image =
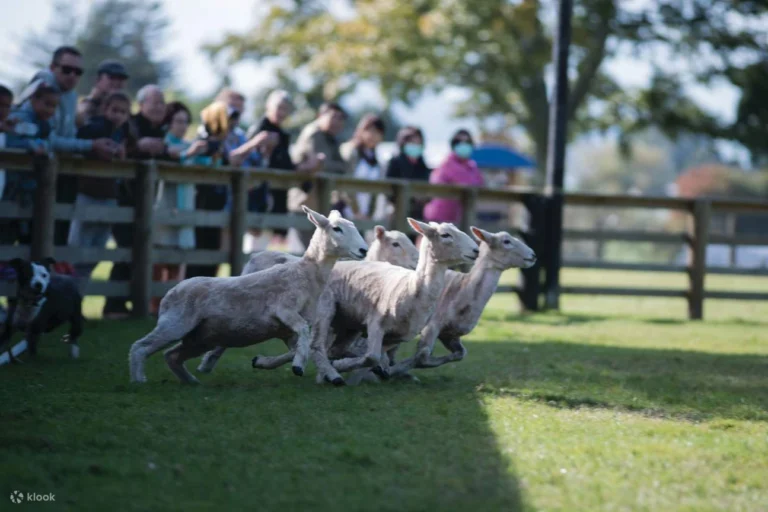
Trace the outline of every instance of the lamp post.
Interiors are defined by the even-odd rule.
[[[563,193],[568,114],[568,60],[571,35],[571,22],[573,6],[572,0],[558,0],[558,22],[553,47],[553,60],[555,72],[550,109],[548,143],[548,152],[545,194],[548,198],[547,233],[547,259],[545,285],[545,303],[547,309],[559,309],[559,274],[561,262],[563,223]]]

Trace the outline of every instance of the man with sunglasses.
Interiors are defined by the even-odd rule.
[[[82,55],[75,47],[63,46],[55,50],[49,69],[37,73],[32,80],[41,79],[47,84],[58,89],[61,93],[59,105],[52,121],[51,146],[54,151],[64,153],[87,153],[93,151],[101,158],[110,159],[117,149],[117,145],[109,139],[105,138],[93,140],[77,139],[76,134],[77,94],[75,90],[84,71],[82,61]],[[21,103],[28,98],[19,98]]]

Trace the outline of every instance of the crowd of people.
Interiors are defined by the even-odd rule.
[[[386,164],[378,160],[376,148],[383,140],[386,127],[381,117],[372,113],[362,117],[349,141],[338,140],[349,117],[342,106],[334,102],[324,103],[294,143],[284,127],[294,108],[291,96],[283,90],[273,90],[266,100],[264,117],[246,130],[240,124],[246,97],[238,91],[226,88],[201,113],[198,130],[190,137],[190,126],[195,122],[188,107],[180,102],[166,102],[163,90],[157,85],[144,85],[136,95],[137,112],[131,113],[133,100],[124,90],[131,73],[119,60],[108,60],[98,64],[96,81],[87,97],[78,99],[76,89],[85,70],[85,57],[76,48],[67,46],[55,50],[49,68],[36,73],[26,88],[15,99],[11,89],[0,85],[0,148],[22,149],[36,154],[75,153],[96,159],[156,159],[195,165],[274,169],[305,174],[308,179],[302,186],[286,190],[271,189],[266,181],[248,192],[248,211],[278,213],[299,212],[303,204],[315,209],[318,200],[310,175],[318,172],[345,175],[372,180],[391,178],[463,185],[483,185],[483,176],[471,158],[474,142],[468,130],[459,130],[450,141],[451,153],[439,167],[431,170],[424,161],[424,134],[418,127],[406,126],[397,133],[398,153]],[[83,215],[88,206],[135,206],[133,181],[104,178],[59,176],[56,202],[74,204],[73,221],[56,221],[53,245],[104,248],[111,235],[118,247],[129,248],[132,244],[132,225],[108,224]],[[156,209],[226,211],[231,199],[228,187],[217,185],[158,182]],[[157,226],[154,241],[156,247],[219,250],[222,244],[222,229],[214,227]],[[334,194],[334,207],[351,219],[373,219],[385,222],[393,209],[386,195],[357,194]],[[413,200],[410,206],[410,216],[429,221],[458,223],[461,217],[461,203],[450,199]],[[30,204],[37,183],[28,174],[0,171],[0,198]],[[157,265],[154,270],[155,280],[177,280],[197,276],[216,276],[218,265]],[[0,245],[29,244],[34,220],[0,219]],[[105,317],[127,316],[127,298],[109,298],[104,309]],[[125,262],[114,265],[109,279],[122,282],[131,278],[131,266]],[[87,282],[95,265],[82,262],[74,267],[78,276]],[[298,232],[305,247],[313,232]],[[277,230],[273,236],[284,239],[287,233]],[[153,307],[156,311],[160,299],[153,300]]]

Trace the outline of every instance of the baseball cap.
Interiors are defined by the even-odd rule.
[[[97,71],[97,75],[106,74],[111,76],[122,77],[127,79],[129,76],[125,67],[121,62],[114,60],[104,60],[99,64]]]

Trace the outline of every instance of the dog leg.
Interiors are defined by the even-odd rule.
[[[69,345],[71,358],[75,359],[79,358],[80,350],[78,343],[78,339],[82,335],[84,319],[82,315],[81,303],[79,301],[70,319],[70,328],[65,342]]]

